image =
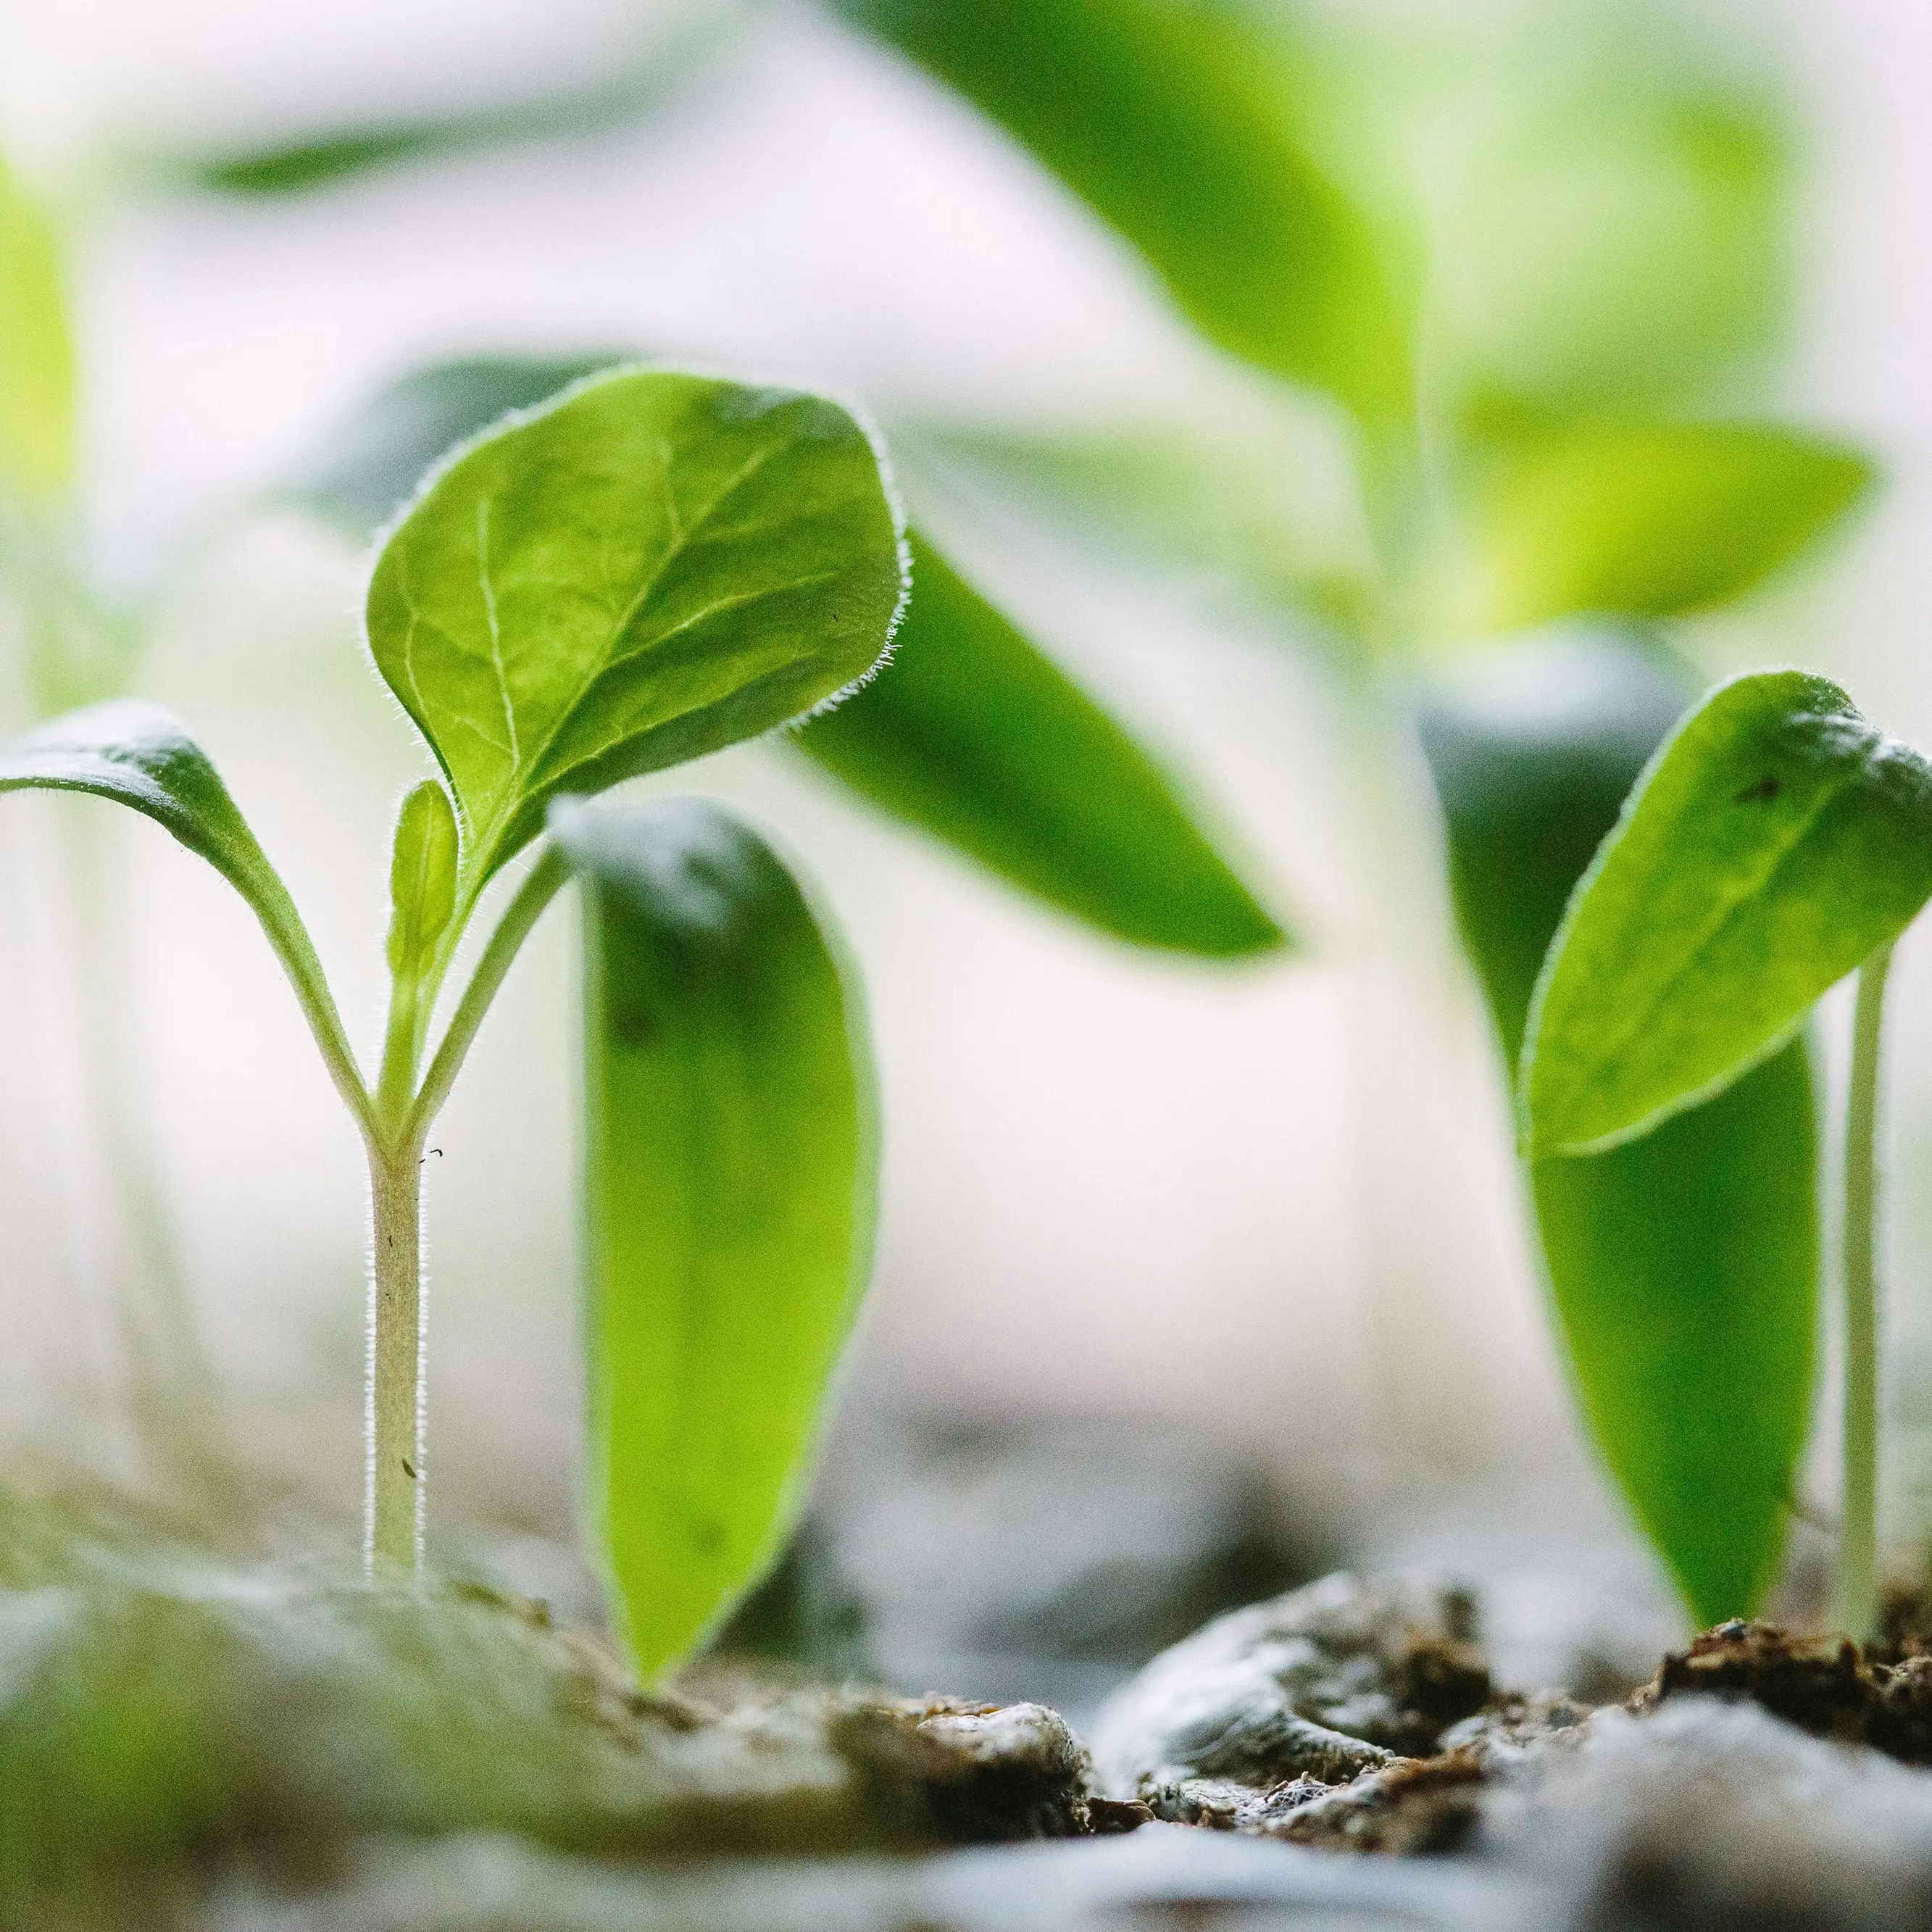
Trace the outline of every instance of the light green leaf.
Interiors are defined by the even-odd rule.
[[[1842,690],[1822,678],[1790,670],[1748,675],[1720,688],[1684,722],[1653,761],[1579,887],[1550,951],[1532,1004],[1521,1085],[1525,1144],[1536,1154],[1584,1153],[1629,1139],[1722,1088],[1778,1048],[1826,990],[1904,930],[1932,893],[1932,766],[1862,718]]]
[[[459,836],[448,796],[439,783],[424,779],[405,795],[393,842],[391,877],[392,916],[386,952],[392,975],[400,980],[418,972],[454,915]]]
[[[465,891],[473,892],[540,830],[546,801],[562,792],[591,793],[765,732],[827,700],[868,675],[884,654],[904,592],[898,524],[872,442],[848,412],[823,398],[648,370],[599,376],[463,452],[436,477],[384,544],[368,593],[368,630],[378,668],[428,740],[448,780],[464,835]]]
[[[1409,405],[1406,316],[1369,225],[1313,160],[1285,78],[1282,50],[1238,8],[1156,0],[836,0],[841,15],[898,48],[999,124],[1141,252],[1190,320],[1221,346],[1273,372],[1328,390],[1371,421],[1398,417]]]
[[[1713,1100],[1671,1118],[1643,1139],[1592,1156],[1539,1162],[1529,1178],[1554,1309],[1590,1431],[1634,1513],[1666,1561],[1700,1627],[1755,1610],[1775,1574],[1810,1408],[1819,1276],[1815,1102],[1805,1046],[1796,1041]],[[1572,631],[1459,663],[1429,694],[1422,734],[1444,811],[1457,918],[1493,1012],[1507,1066],[1514,1066],[1536,972],[1572,890],[1648,758],[1691,694],[1688,670],[1651,638],[1600,628]]]
[[[1469,514],[1469,548],[1443,595],[1444,628],[1466,634],[1504,632],[1580,611],[1660,616],[1707,608],[1734,600],[1799,554],[1844,516],[1872,481],[1871,464],[1853,449],[1821,439],[1760,425],[1678,423],[1586,423],[1565,426],[1498,454],[1479,474]]]
[[[586,1099],[591,1506],[637,1666],[648,1677],[690,1652],[772,1560],[796,1513],[830,1381],[868,1277],[876,1190],[876,1144],[869,1054],[860,1002],[800,889],[762,839],[716,806],[684,798],[616,808],[559,800],[550,814],[558,843],[584,882],[586,902]]]
[[[335,1082],[359,1120],[367,1105],[324,974],[295,905],[208,758],[171,712],[144,700],[119,700],[68,713],[0,747],[0,792],[32,788],[80,793],[110,800],[146,814],[210,864],[234,886],[255,914],[291,982]]]
[[[829,770],[896,817],[935,833],[1012,884],[1102,930],[1134,943],[1214,956],[1251,954],[1282,946],[1284,934],[1216,854],[1166,776],[1142,749],[956,573],[927,542],[914,538],[914,593],[889,674],[801,731],[800,747]]]
[[[409,373],[369,396],[292,470],[275,494],[361,538],[380,526],[412,496],[436,460],[514,411],[533,408],[579,380],[636,358],[614,353],[568,356],[483,356],[446,360]]]
[[[68,325],[60,248],[50,218],[0,161],[0,477],[30,497],[44,499],[62,496],[71,484],[74,465],[74,354]]]

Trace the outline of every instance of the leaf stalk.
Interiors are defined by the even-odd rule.
[[[1844,1154],[1843,1246],[1843,1283],[1845,1355],[1843,1430],[1842,1525],[1834,1606],[1839,1628],[1862,1642],[1877,1634],[1877,1540],[1879,1285],[1876,1268],[1881,1054],[1883,1000],[1892,951],[1888,944],[1873,952],[1860,970],[1855,1012]]]

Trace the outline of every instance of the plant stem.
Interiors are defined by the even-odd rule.
[[[1842,1522],[1835,1607],[1839,1627],[1860,1641],[1876,1634],[1876,1521],[1878,1423],[1877,1144],[1882,1002],[1891,953],[1888,946],[1872,954],[1860,970],[1856,1000],[1846,1130],[1843,1238],[1845,1354],[1844,1408]]]
[[[425,1338],[422,1274],[420,1141],[411,1136],[394,1149],[369,1145],[372,1228],[365,1490],[365,1558],[370,1574],[391,1567],[413,1571],[420,1565],[424,1513],[423,1371]]]

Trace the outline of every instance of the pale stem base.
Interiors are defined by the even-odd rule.
[[[370,1301],[369,1318],[365,1514],[367,1562],[371,1574],[398,1568],[412,1572],[420,1566],[425,1516],[424,1367],[425,1335],[421,1219],[421,1158],[413,1144],[394,1152],[370,1152],[372,1216]]]

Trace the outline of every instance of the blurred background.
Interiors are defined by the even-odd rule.
[[[682,774],[772,826],[820,883],[864,968],[884,1084],[885,1204],[876,1282],[847,1374],[818,1524],[788,1579],[834,1649],[850,1600],[872,1604],[873,1658],[899,1677],[1078,1699],[1202,1613],[1344,1556],[1396,1549],[1618,1579],[1641,1648],[1669,1606],[1576,1430],[1540,1300],[1488,1012],[1456,944],[1426,769],[1394,712],[1370,727],[1305,583],[1348,566],[1364,541],[1332,407],[1212,347],[1136,254],[1019,146],[894,49],[828,10],[695,0],[392,0],[299,10],[208,0],[0,8],[0,143],[57,224],[74,322],[80,417],[76,554],[144,642],[134,685],[189,719],[292,887],[365,1053],[380,1025],[386,846],[397,796],[425,761],[358,641],[363,550],[277,494],[370,392],[428,361],[484,352],[652,352],[834,388],[872,412],[955,557],[1157,754],[1299,948],[1240,964],[1184,961],[1102,939],[859,804],[783,746],[748,747]],[[1564,382],[1576,349],[1649,368],[1642,305],[1662,302],[1695,351],[1678,394],[1845,438],[1876,458],[1880,484],[1827,541],[1674,639],[1706,677],[1772,661],[1821,668],[1900,735],[1932,743],[1932,672],[1920,636],[1932,592],[1932,269],[1919,213],[1932,200],[1932,18],[1895,0],[1628,6],[1337,0],[1274,20],[1306,43],[1335,164],[1368,198],[1412,196],[1429,220],[1428,304],[1444,334]],[[364,1214],[360,1151],[253,921],[224,884],[151,828],[67,803],[10,799],[0,817],[0,1432],[40,1450],[126,1461],[126,1287],[170,1252],[248,1453],[335,1510],[359,1494]],[[571,1598],[576,1367],[572,934],[557,914],[520,962],[441,1125],[430,1182],[436,1534],[514,1585]],[[1904,947],[1895,1004],[1893,1532],[1910,1546],[1932,1520],[1932,992],[1918,938]],[[1644,144],[1660,89],[1724,104],[1711,166]],[[94,919],[122,966],[102,993],[65,880],[70,840],[91,841],[112,885]],[[152,1200],[126,1184],[130,1134],[152,1164]],[[125,1100],[119,1127],[89,1097],[104,1078]],[[1807,1491],[1829,1494],[1828,1442]]]

